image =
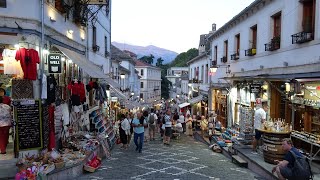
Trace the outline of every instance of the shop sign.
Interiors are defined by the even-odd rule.
[[[320,83],[312,82],[310,83],[305,83],[304,88],[305,86],[304,93],[304,98],[307,99],[312,100],[316,100],[316,101],[320,100]]]
[[[111,97],[111,102],[117,102],[118,101],[118,97]]]
[[[61,54],[53,53],[55,54],[49,54],[48,57],[48,70],[50,74],[55,73],[56,73],[60,74],[61,72],[62,67],[61,66]]]
[[[257,81],[259,82],[255,82],[255,80],[250,86],[250,92],[253,93],[260,93],[261,91],[261,84],[262,86],[261,82]]]

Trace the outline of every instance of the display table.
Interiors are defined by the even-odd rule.
[[[282,149],[282,140],[285,138],[290,138],[291,131],[287,131],[277,132],[264,130],[260,129],[255,129],[258,131],[262,132],[263,134],[262,141],[263,139],[263,151],[264,161],[272,164],[276,164],[275,160],[283,160],[284,156],[286,152]]]

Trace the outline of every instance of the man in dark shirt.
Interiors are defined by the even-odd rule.
[[[278,164],[272,169],[272,173],[276,172],[277,175],[280,180],[282,180],[289,179],[294,177],[292,169],[294,165],[295,158],[293,156],[290,151],[294,152],[296,155],[302,157],[303,155],[295,148],[293,146],[291,139],[287,138],[285,138],[282,143],[282,147],[284,151],[288,151],[287,152],[285,155],[284,160],[281,161],[275,160]]]

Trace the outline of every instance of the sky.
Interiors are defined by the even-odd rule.
[[[207,34],[211,31],[213,22],[217,24],[217,29],[221,27],[253,2],[255,0],[113,0],[111,7],[111,41],[115,41],[120,43],[124,43],[133,45],[144,46],[152,45],[180,53],[185,52],[192,48],[198,48],[201,33],[202,34]]]

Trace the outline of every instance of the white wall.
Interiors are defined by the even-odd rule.
[[[302,5],[299,1],[285,0],[280,1],[273,1],[265,6],[249,17],[225,32],[211,42],[211,47],[218,46],[218,57],[217,61],[218,65],[225,65],[230,64],[231,73],[229,76],[254,76],[260,74],[284,74],[320,71],[320,37],[319,8],[316,8],[315,39],[310,42],[299,44],[292,44],[292,40],[291,35],[302,31],[301,23],[302,15]],[[265,51],[265,44],[271,41],[273,29],[272,28],[272,20],[271,16],[280,11],[282,12],[281,19],[281,45],[280,49],[273,51]],[[249,40],[251,37],[250,27],[257,24],[257,54],[254,56],[245,56],[245,50],[250,48]],[[236,61],[231,60],[230,55],[234,53],[235,47],[235,35],[240,33],[240,59]],[[228,63],[221,63],[220,59],[223,55],[224,40],[228,40]],[[217,82],[219,78],[228,76],[225,73],[225,68],[218,68],[218,72],[214,78],[214,82]],[[320,7],[320,1],[316,1],[316,7]],[[214,48],[212,48],[212,54],[214,58]],[[285,62],[288,63],[288,67],[285,67]]]
[[[209,86],[208,79],[206,82],[206,66],[207,64],[209,69],[210,65],[211,65],[209,56],[204,56],[206,57],[203,57],[190,63],[188,67],[189,69],[189,80],[196,78],[195,75],[195,68],[199,67],[198,80],[202,80],[202,83],[198,84],[193,84],[194,87],[199,85],[201,90],[206,91],[208,91]],[[202,71],[202,66],[204,67]],[[191,70],[192,68],[192,74],[191,72],[190,68]]]

